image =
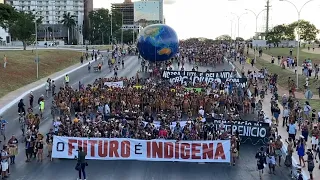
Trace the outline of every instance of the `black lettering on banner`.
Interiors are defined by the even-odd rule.
[[[65,147],[65,144],[62,142],[58,142],[56,148],[57,151],[59,152],[63,152]]]
[[[140,143],[136,145],[135,146],[135,154],[142,154],[141,149],[142,145]]]

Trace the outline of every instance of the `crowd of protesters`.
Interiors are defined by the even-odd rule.
[[[182,60],[187,60],[190,62],[195,62],[202,65],[213,65],[220,64],[224,63],[223,57],[226,49],[226,45],[225,47],[224,44],[214,44],[213,42],[209,41],[200,41],[197,39],[191,39],[187,41],[181,41],[180,44],[180,49],[179,53],[181,57]]]
[[[54,96],[51,109],[51,114],[53,119],[53,125],[49,132],[45,136],[38,133],[41,117],[39,113],[31,107],[27,110],[25,118],[25,125],[27,128],[25,134],[26,162],[31,161],[33,157],[37,157],[38,161],[42,162],[44,155],[51,156],[53,135],[80,137],[122,137],[144,139],[150,139],[159,138],[183,140],[202,140],[225,139],[229,138],[230,132],[225,132],[222,124],[218,130],[211,124],[207,123],[205,119],[213,116],[229,120],[238,119],[241,114],[250,113],[254,113],[255,109],[249,106],[255,102],[255,98],[249,98],[246,88],[238,88],[234,87],[231,91],[228,87],[228,82],[224,83],[215,82],[212,84],[197,83],[190,89],[187,89],[183,86],[179,84],[172,84],[159,76],[155,76],[148,78],[142,78],[138,76],[130,78],[122,77],[103,78],[97,79],[91,84],[81,85],[77,90],[68,86],[58,88]],[[183,55],[191,45],[186,46],[182,45],[181,52],[177,59],[182,60],[186,60],[192,64],[205,62],[207,58],[196,53],[192,55]],[[109,87],[104,84],[107,82],[117,82],[124,81],[124,87]],[[212,45],[217,59],[223,51],[219,49],[219,46]],[[232,139],[235,149],[238,145],[239,137]],[[195,42],[193,42],[195,49],[205,46]],[[45,145],[47,145],[48,152],[44,153],[43,150]],[[201,88],[201,92],[197,90],[192,88]]]
[[[240,138],[238,133],[225,131],[224,124],[220,124],[218,128],[207,122],[206,118],[220,118],[230,121],[239,119],[242,114],[254,114],[256,110],[261,111],[263,102],[249,93],[248,88],[235,85],[230,89],[232,82],[220,82],[216,81],[210,84],[198,82],[186,87],[180,84],[170,82],[161,78],[162,67],[177,62],[182,68],[186,62],[193,65],[192,70],[198,70],[197,66],[224,63],[223,58],[227,49],[226,45],[215,45],[210,42],[192,41],[181,42],[180,50],[176,60],[169,63],[157,64],[153,68],[151,72],[158,72],[147,78],[142,77],[138,74],[134,77],[120,77],[102,78],[96,79],[93,83],[85,85],[80,83],[78,88],[71,88],[66,82],[64,87],[55,87],[51,109],[51,115],[53,119],[53,124],[48,133],[44,135],[38,132],[43,112],[33,108],[33,104],[28,107],[26,111],[18,109],[21,114],[19,120],[22,132],[26,136],[23,140],[25,144],[26,162],[30,162],[35,158],[41,163],[45,157],[51,158],[53,135],[79,137],[96,137],[119,138],[154,139],[159,138],[181,140],[204,140],[227,139],[231,139],[232,162],[234,166],[240,149]],[[14,163],[14,157],[16,153],[14,144],[18,142],[13,137],[8,149],[8,162]],[[116,48],[117,53],[111,53],[114,61],[111,65],[116,66],[120,60],[121,49]],[[107,86],[105,82],[118,82],[123,81],[122,87]],[[44,102],[45,97],[42,96],[38,103]],[[32,101],[35,97],[30,93]],[[22,107],[26,106],[21,102]]]
[[[281,166],[281,158],[283,154],[279,151],[282,147],[284,142],[288,144],[287,149],[287,153],[285,158],[284,165],[290,167],[292,166],[292,156],[295,151],[299,158],[298,178],[302,179],[301,169],[306,166],[309,173],[310,179],[314,179],[313,175],[313,171],[320,158],[320,143],[318,139],[320,135],[320,111],[313,108],[307,100],[302,102],[295,98],[296,85],[294,80],[289,77],[288,82],[288,94],[278,95],[278,76],[281,74],[271,74],[266,67],[258,71],[251,71],[245,72],[242,69],[242,75],[248,77],[249,81],[249,86],[253,86],[254,96],[259,97],[263,100],[264,94],[271,93],[272,96],[270,101],[271,105],[272,123],[272,130],[271,134],[274,133],[274,137],[270,141],[268,145],[267,151],[261,151],[257,154],[258,164],[258,168],[263,171],[261,164],[269,162],[270,173],[275,173],[275,168],[276,164]],[[303,63],[303,74],[307,77],[305,86],[308,90],[308,79],[313,71],[314,70],[309,67],[312,66],[310,61],[306,60]],[[278,57],[278,64],[282,63],[289,68],[293,68],[297,65],[295,59],[288,58],[282,61],[281,62],[281,57]],[[235,60],[239,60],[241,64],[246,63],[244,60],[248,58],[243,54],[244,46],[240,46],[237,52],[238,56]],[[283,138],[276,132],[280,126],[287,129],[288,137],[284,137],[284,141],[279,141]],[[318,65],[314,65],[315,79],[319,71]],[[254,64],[255,59],[250,59],[247,63]],[[311,147],[307,145],[307,141],[311,142]],[[271,63],[274,63],[274,57],[272,57]],[[283,118],[280,119],[280,114]]]

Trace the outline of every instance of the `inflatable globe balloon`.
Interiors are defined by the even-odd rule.
[[[170,27],[166,25],[162,24],[153,24],[143,28],[139,34],[137,41],[138,41],[137,46],[138,50],[140,54],[144,59],[152,62],[161,61],[165,61],[170,59],[178,52],[179,44],[178,38],[176,32]]]

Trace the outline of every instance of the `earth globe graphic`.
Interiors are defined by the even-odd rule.
[[[144,59],[152,62],[161,61],[165,61],[170,59],[174,56],[175,56],[178,51],[179,47],[179,41],[176,32],[170,27],[166,25],[162,24],[153,24],[143,28],[139,35],[137,39],[137,47],[140,54]]]

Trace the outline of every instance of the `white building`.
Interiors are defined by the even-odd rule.
[[[63,18],[63,15],[69,13],[72,15],[76,16],[76,21],[77,25],[71,33],[78,41],[81,45],[83,41],[82,35],[82,31],[77,29],[82,29],[83,25],[84,17],[84,4],[85,0],[6,0],[6,3],[14,7],[18,10],[28,12],[33,12],[33,13],[37,12],[37,16],[43,17],[43,21],[41,26],[38,31],[38,35],[39,39],[47,40],[62,39],[67,40],[67,28],[62,26],[60,22]],[[70,37],[71,41],[73,39]]]
[[[164,23],[163,8],[163,0],[141,0],[143,1],[138,1],[134,2],[134,20],[136,24],[145,24],[145,25],[157,23]]]
[[[1,27],[0,28],[0,46],[3,45],[5,45],[6,44],[7,36],[9,36],[7,32]],[[3,4],[4,2],[4,0],[0,0],[0,4]]]

